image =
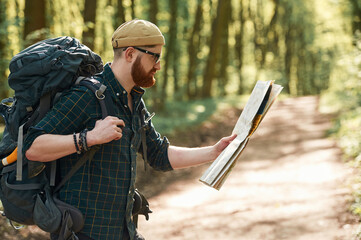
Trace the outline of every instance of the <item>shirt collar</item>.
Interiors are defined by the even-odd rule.
[[[104,71],[102,73],[105,85],[111,90],[113,96],[115,96],[116,101],[120,99],[122,101],[127,102],[127,92],[115,77],[113,72],[110,66],[110,63],[106,63],[104,67]],[[133,98],[133,99],[136,103],[136,105],[138,105],[141,98],[145,92],[145,90],[140,87],[136,86],[131,90],[131,94]]]

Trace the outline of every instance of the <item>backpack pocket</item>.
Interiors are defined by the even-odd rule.
[[[13,129],[11,129],[11,126],[10,121],[11,123],[10,115],[14,112],[15,104],[16,100],[13,98],[9,98],[1,101],[0,108],[0,114],[3,119],[5,123],[5,128],[3,132],[2,138],[0,142],[0,157],[1,159],[5,157],[6,157],[13,152],[17,145],[17,143],[15,137]],[[0,169],[1,171],[1,166]]]
[[[9,180],[11,173],[5,173],[1,178],[0,193],[0,197],[3,207],[5,215],[7,218],[20,224],[29,225],[33,225],[34,223],[32,215],[32,212],[34,205],[31,194],[28,195],[28,191],[8,189]],[[23,195],[27,195],[26,197]]]
[[[56,205],[55,204],[50,193],[50,187],[46,186],[43,192],[37,194],[35,202],[33,217],[34,222],[38,227],[47,232],[53,233],[57,231],[59,228],[61,223],[62,215],[60,211]]]
[[[62,215],[60,211],[53,201],[45,171],[34,177],[29,179],[26,176],[23,181],[16,181],[16,171],[10,171],[3,174],[1,178],[0,193],[0,198],[3,205],[5,216],[9,219],[20,224],[27,225],[36,225],[43,230],[47,232],[56,232],[59,228],[61,223]]]

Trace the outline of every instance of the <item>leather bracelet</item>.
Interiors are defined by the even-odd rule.
[[[81,152],[78,145],[77,141],[76,137],[77,139],[76,134],[74,131],[73,136],[74,142],[76,150],[77,155],[78,154],[81,154]]]
[[[83,145],[83,149],[86,151],[90,150],[89,149],[88,145],[87,144],[87,135],[88,129],[85,128],[82,132]]]
[[[87,138],[86,140],[87,131],[89,130],[85,129],[84,130],[80,132],[79,137],[79,144],[81,152],[85,152],[89,150],[89,148],[87,144]]]

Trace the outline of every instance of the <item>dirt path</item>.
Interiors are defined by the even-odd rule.
[[[139,229],[147,240],[170,239],[174,240],[217,239],[264,240],[329,240],[354,239],[353,234],[357,226],[355,218],[347,214],[347,203],[350,191],[345,181],[348,175],[353,173],[341,161],[340,151],[332,140],[325,137],[325,132],[330,126],[329,120],[317,112],[318,99],[314,97],[303,97],[276,102],[251,140],[237,165],[219,192],[200,183],[198,179],[208,166],[187,170],[187,177],[169,184],[163,192],[149,199],[153,212],[148,223],[140,216]],[[195,143],[197,139],[206,145],[212,143],[221,136],[229,134],[239,115],[238,111],[228,111],[202,127],[200,134],[186,134],[178,141]],[[176,171],[170,174],[183,175],[181,171]]]

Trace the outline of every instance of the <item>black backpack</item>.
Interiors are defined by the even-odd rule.
[[[12,221],[25,225],[37,225],[44,231],[58,234],[60,239],[75,239],[74,234],[82,229],[84,222],[82,214],[78,209],[58,200],[55,195],[65,183],[87,160],[91,159],[98,148],[93,146],[91,150],[85,153],[77,163],[64,178],[56,183],[56,160],[49,163],[42,163],[23,160],[22,145],[23,139],[29,127],[33,126],[41,120],[57,100],[61,92],[77,84],[83,85],[93,91],[100,104],[103,118],[113,114],[113,104],[111,97],[107,95],[106,87],[91,77],[103,70],[103,66],[101,58],[73,37],[61,37],[60,38],[48,39],[35,44],[27,48],[15,56],[10,63],[10,74],[8,78],[9,84],[15,91],[15,97],[2,100],[0,107],[0,113],[3,117],[6,125],[0,145],[0,158],[2,159],[10,155],[17,155],[17,161],[6,166],[0,164],[0,197],[4,210],[3,215]],[[134,197],[133,219],[135,224],[139,214],[145,215],[147,221],[151,212],[148,202],[143,195],[136,190]],[[145,131],[148,126],[145,116],[145,109],[143,101],[139,109],[141,117],[143,157],[146,161],[146,154]]]
[[[103,64],[101,58],[87,47],[74,38],[68,37],[60,37],[41,41],[27,48],[12,58],[9,66],[10,74],[8,78],[9,86],[16,91],[13,98],[4,99],[0,106],[0,113],[3,117],[5,122],[5,128],[0,146],[0,158],[3,159],[17,150],[17,160],[13,163],[0,165],[0,197],[4,210],[3,214],[10,220],[26,225],[36,225],[46,232],[59,234],[59,239],[71,239],[73,232],[80,231],[83,226],[83,219],[79,210],[56,199],[54,191],[56,172],[56,161],[49,163],[42,163],[23,160],[22,145],[24,136],[29,128],[41,120],[56,101],[60,93],[76,84],[84,85],[93,91],[101,104],[103,118],[109,114],[105,102],[112,99],[104,97],[106,87],[91,77],[103,70]],[[56,192],[73,173],[85,163],[95,153],[96,147],[86,153],[79,161],[76,167],[56,187]]]

